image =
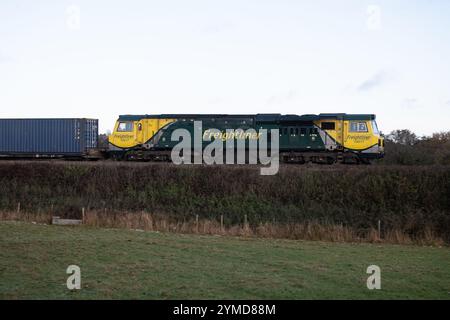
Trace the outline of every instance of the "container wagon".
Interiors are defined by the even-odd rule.
[[[0,158],[51,158],[96,159],[100,157],[98,149],[98,119],[75,118],[59,119],[36,119],[0,119]]]

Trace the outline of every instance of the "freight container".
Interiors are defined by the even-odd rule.
[[[0,157],[46,157],[50,158],[57,157],[87,157],[92,154],[97,150],[98,142],[98,119],[79,119],[73,118],[71,119],[0,119]]]

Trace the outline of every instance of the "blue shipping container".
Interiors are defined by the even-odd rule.
[[[88,154],[90,150],[96,149],[98,145],[98,119],[0,119],[0,156],[82,156]]]

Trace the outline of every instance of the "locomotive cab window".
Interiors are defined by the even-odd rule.
[[[372,122],[372,129],[374,134],[380,134],[376,121],[372,121],[371,124]]]
[[[351,122],[350,125],[350,132],[368,132],[367,126],[366,122]]]
[[[335,122],[322,122],[321,125],[321,129],[324,130],[335,130]]]
[[[117,129],[118,132],[132,132],[133,130],[133,122],[120,122]]]

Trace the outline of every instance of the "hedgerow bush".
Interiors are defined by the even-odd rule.
[[[143,211],[161,214],[183,221],[190,220],[197,214],[202,219],[217,220],[222,214],[226,225],[242,224],[245,214],[251,226],[266,223],[282,224],[311,222],[325,224],[340,225],[363,231],[377,226],[380,220],[383,232],[399,230],[412,236],[419,235],[427,230],[431,230],[444,239],[450,242],[450,166],[298,166],[292,165],[282,166],[276,176],[261,176],[257,166],[176,166],[168,164],[155,164],[102,162],[98,163],[24,162],[5,162],[0,164],[0,210],[15,210],[20,202],[21,209],[30,212],[39,212],[52,210],[59,215],[68,217],[79,215],[83,206],[87,210],[109,210],[135,212]]]

